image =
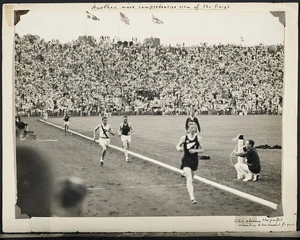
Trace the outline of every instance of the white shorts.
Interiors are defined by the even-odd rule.
[[[123,143],[123,144],[127,142],[128,143],[132,142],[131,141],[131,135],[121,135],[121,140]]]
[[[69,126],[69,121],[66,122],[65,120],[64,124],[65,126]]]
[[[103,147],[104,148],[105,148],[110,145],[110,138],[101,138],[100,136],[99,141],[99,145]]]

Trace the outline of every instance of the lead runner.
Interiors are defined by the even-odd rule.
[[[175,148],[179,151],[184,151],[184,155],[182,159],[181,169],[183,169],[185,174],[186,180],[186,185],[192,204],[196,204],[197,202],[194,196],[193,180],[194,176],[194,172],[197,170],[198,166],[198,153],[202,153],[204,151],[202,148],[200,143],[198,139],[197,130],[197,126],[195,122],[190,122],[188,125],[188,130],[187,128],[188,133],[184,136],[182,136],[179,142]]]
[[[95,129],[94,130],[94,142],[96,138],[96,132],[99,128],[99,145],[101,146],[102,150],[100,161],[100,165],[103,166],[104,164],[104,157],[108,148],[108,147],[110,144],[110,139],[108,133],[112,134],[110,135],[114,135],[114,134],[110,126],[107,122],[107,117],[106,116],[102,117],[102,124],[97,125]]]

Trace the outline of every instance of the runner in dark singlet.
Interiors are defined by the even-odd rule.
[[[123,123],[120,124],[119,130],[118,132],[120,137],[121,135],[121,139],[123,146],[124,150],[125,158],[127,162],[129,161],[128,154],[129,145],[131,142],[131,135],[133,131],[131,124],[128,123],[128,118],[129,117],[125,116],[123,118]]]
[[[68,132],[69,128],[70,117],[67,112],[66,110],[66,112],[63,119],[64,121],[64,126],[65,136],[67,132]]]
[[[194,175],[194,171],[196,171],[198,167],[198,153],[200,153],[204,151],[202,148],[200,143],[198,139],[197,130],[197,126],[194,122],[190,122],[188,125],[188,134],[184,136],[182,136],[179,142],[176,147],[178,151],[184,151],[184,155],[182,159],[181,169],[183,169],[185,174],[186,180],[186,184],[189,195],[191,200],[193,204],[197,203],[197,202],[194,196],[193,179]]]

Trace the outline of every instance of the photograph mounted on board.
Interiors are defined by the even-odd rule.
[[[5,204],[11,208],[7,214],[9,223],[18,231],[79,231],[101,232],[112,231],[143,231],[146,222],[154,223],[149,231],[278,231],[290,231],[295,228],[296,196],[296,134],[290,135],[290,127],[296,124],[293,111],[286,106],[297,106],[297,80],[295,76],[294,59],[289,60],[295,36],[287,35],[287,23],[295,21],[295,4],[173,3],[94,3],[90,4],[41,4],[5,5],[4,10],[4,41],[8,48],[9,69],[4,78],[4,88],[11,89],[11,98],[5,106],[10,118],[5,121],[13,127],[5,133],[10,137],[12,146],[4,160],[4,183],[12,179],[12,192],[3,195]],[[47,217],[53,225],[42,227],[38,222],[39,217]],[[35,220],[37,224],[16,227],[14,223]],[[182,216],[193,222],[187,227],[182,226]],[[216,223],[210,227],[198,226],[211,219]],[[93,223],[86,228],[77,226],[83,221],[87,224],[92,218]],[[286,188],[286,181],[295,184],[295,191]],[[292,143],[289,147],[283,140],[292,135]],[[59,223],[70,217],[66,229]],[[159,224],[171,216],[172,224]],[[104,219],[117,223],[113,227],[107,223],[103,225]],[[125,218],[126,224],[117,227]]]

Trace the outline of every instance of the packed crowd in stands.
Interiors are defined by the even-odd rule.
[[[147,44],[136,41],[127,46],[108,37],[102,37],[97,40],[93,38],[81,37],[64,45],[57,40],[45,41],[38,36],[26,35],[22,37],[15,35],[15,86],[16,112],[22,115],[40,115],[43,111],[47,111],[49,115],[61,115],[66,108],[72,115],[96,115],[104,113],[115,114],[151,114],[155,113],[166,114],[185,114],[192,105],[199,114],[281,114],[282,110],[284,45],[264,46],[266,45],[246,46],[229,44],[209,45],[204,43],[196,46],[187,47],[183,45],[171,46]]]

